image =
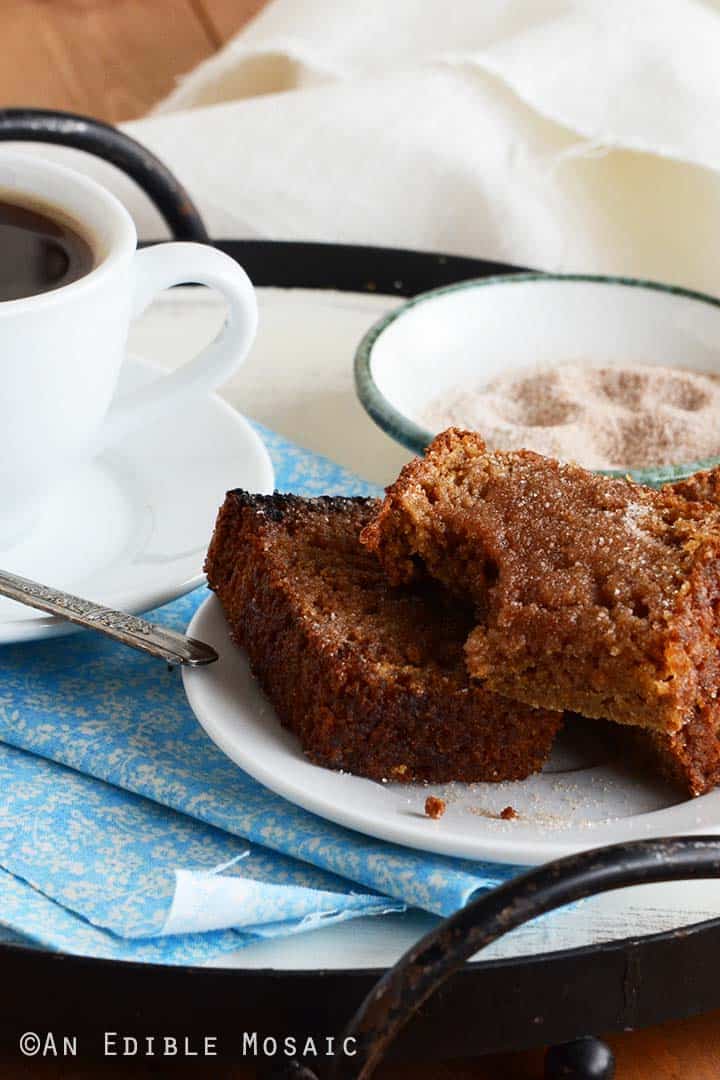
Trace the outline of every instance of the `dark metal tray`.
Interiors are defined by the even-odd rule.
[[[720,1007],[720,982],[714,973],[720,958],[720,918],[670,932],[572,950],[466,965],[467,957],[529,919],[581,897],[632,884],[720,876],[720,840],[711,837],[644,841],[585,853],[540,868],[480,899],[442,924],[407,953],[389,973],[378,970],[255,970],[177,967],[109,961],[52,953],[19,945],[0,945],[3,975],[0,986],[0,1054],[17,1057],[19,1036],[26,1030],[77,1033],[81,1057],[103,1056],[103,1033],[110,1029],[135,1036],[165,1034],[199,1045],[206,1034],[216,1035],[218,1056],[237,1061],[243,1057],[243,1032],[257,1032],[260,1043],[264,1036],[328,1037],[349,1030],[357,1040],[356,1056],[309,1063],[321,1075],[365,1077],[383,1056],[428,1061],[557,1043],[597,1031],[609,1032],[644,1026]],[[405,296],[468,278],[516,271],[518,267],[449,255],[349,245],[230,240],[215,243],[243,265],[257,286],[324,289]],[[134,177],[154,199],[176,236],[208,242],[204,226],[190,199],[172,175],[144,149],[113,129],[86,118],[27,110],[0,110],[0,140],[23,138],[74,145],[106,157]]]

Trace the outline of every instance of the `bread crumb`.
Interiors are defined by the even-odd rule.
[[[513,820],[519,817],[518,813],[512,805],[507,805],[500,813],[500,818],[504,820]]]
[[[432,819],[439,819],[445,812],[446,808],[446,804],[445,800],[432,796],[428,796],[425,802],[425,814]]]

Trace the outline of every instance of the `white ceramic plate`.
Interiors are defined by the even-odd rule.
[[[495,784],[383,784],[317,767],[306,760],[295,737],[282,727],[251,674],[244,654],[230,642],[220,603],[211,596],[198,611],[187,632],[215,646],[221,659],[209,668],[184,670],[185,689],[194,712],[211,739],[245,771],[272,790],[308,810],[347,827],[400,844],[443,854],[532,866],[579,850],[626,840],[680,833],[720,833],[720,791],[689,801],[676,789],[612,759],[591,730],[579,728],[561,738],[544,773],[522,782]],[[424,802],[429,793],[446,799],[447,811],[438,821],[424,816]],[[520,814],[516,820],[502,821],[498,813],[509,804]]]
[[[203,583],[202,565],[217,511],[227,489],[239,486],[258,492],[273,491],[273,469],[264,445],[247,421],[219,398],[211,395],[176,411],[64,478],[49,502],[32,536],[15,548],[0,553],[2,568],[133,613],[144,611],[182,595]],[[67,633],[73,629],[68,623],[0,598],[0,642],[13,642]],[[137,358],[128,358],[121,377],[121,394],[156,377],[159,369]]]

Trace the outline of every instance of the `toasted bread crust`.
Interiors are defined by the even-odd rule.
[[[220,599],[235,641],[246,650],[253,670],[283,724],[299,736],[306,755],[318,764],[376,779],[450,781],[521,779],[543,766],[560,723],[560,714],[518,705],[471,683],[465,671],[462,648],[471,624],[468,612],[433,585],[396,590],[389,587],[376,560],[357,542],[360,529],[369,522],[380,504],[368,499],[324,498],[309,500],[287,495],[257,496],[238,491],[229,493],[220,512],[206,562],[209,583]]]
[[[684,480],[665,485],[660,489],[663,493],[689,500],[708,504],[716,508],[720,506],[720,466],[713,469],[697,472]]]

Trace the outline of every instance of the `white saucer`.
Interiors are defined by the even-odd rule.
[[[133,613],[145,611],[186,593],[204,582],[202,566],[217,511],[227,489],[240,486],[260,493],[273,491],[273,469],[265,446],[246,420],[214,394],[176,411],[66,477],[51,498],[31,537],[16,547],[0,553],[2,568]],[[7,643],[67,633],[73,629],[68,623],[0,598],[0,642]],[[158,369],[142,359],[128,357],[121,376],[120,394],[157,377]]]
[[[523,782],[495,784],[383,784],[317,767],[303,757],[297,738],[283,729],[250,672],[244,653],[232,644],[218,599],[210,597],[197,612],[187,632],[216,647],[221,660],[205,669],[183,669],[185,689],[196,716],[212,740],[251,776],[285,798],[327,819],[375,837],[442,854],[530,866],[577,851],[620,841],[673,834],[720,833],[720,790],[690,801],[680,791],[608,757],[600,742],[581,729],[560,739],[544,772]],[[447,812],[437,821],[423,815],[424,802],[429,793],[447,799]],[[507,821],[499,819],[499,812],[509,805],[519,812],[518,819]]]

